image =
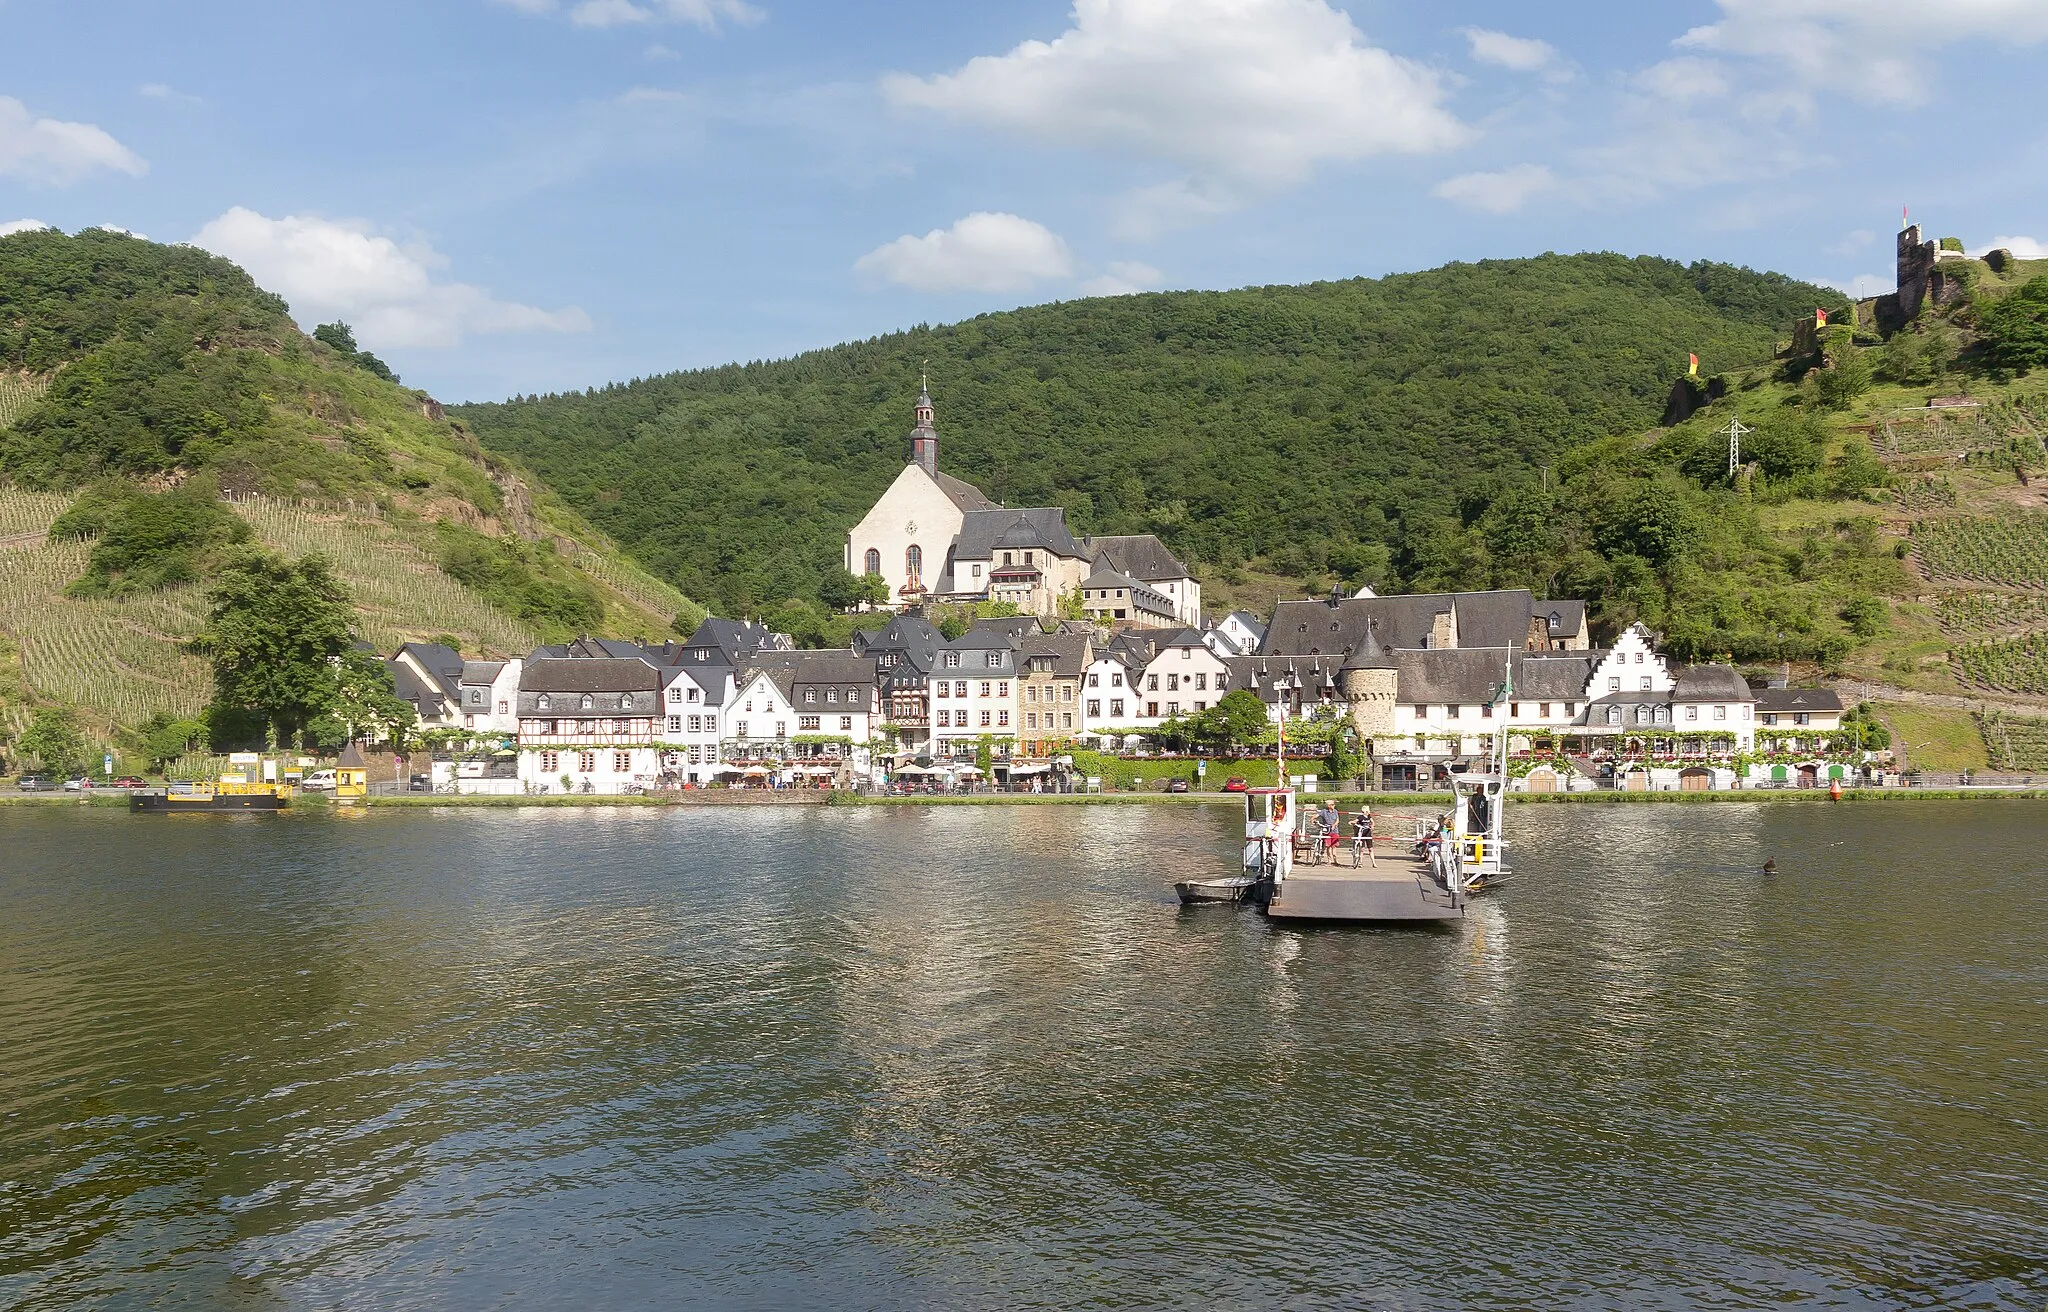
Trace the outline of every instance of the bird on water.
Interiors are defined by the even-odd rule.
[[[1767,858],[1762,868],[1762,873],[1766,875],[1775,875],[1777,870],[1776,863],[1774,858]]]

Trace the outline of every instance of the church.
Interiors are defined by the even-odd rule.
[[[996,504],[970,483],[940,471],[934,407],[927,386],[917,398],[908,462],[866,516],[848,532],[845,565],[851,573],[885,578],[893,605],[905,609],[926,602],[1009,601],[1025,614],[1057,616],[1066,597],[1078,597],[1091,618],[1122,627],[1201,626],[1201,588],[1188,569],[1154,534],[1074,537],[1061,507],[1009,508]]]

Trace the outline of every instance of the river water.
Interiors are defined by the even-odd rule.
[[[1880,805],[1553,806],[1511,811],[1520,877],[1453,929],[1283,929],[1237,907],[1181,911],[1165,886],[1178,870],[1234,854],[1232,810],[1178,807],[592,810],[150,817],[87,809],[0,808],[0,1307],[732,1307],[2041,1308],[2048,1295],[2048,808],[1990,802]]]

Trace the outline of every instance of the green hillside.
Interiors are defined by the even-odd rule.
[[[328,556],[355,599],[358,635],[378,645],[449,635],[469,654],[509,655],[578,630],[663,634],[700,612],[671,586],[651,577],[507,457],[486,452],[428,397],[381,376],[373,359],[310,339],[238,268],[203,252],[92,230],[72,236],[44,230],[0,238],[0,739],[18,727],[32,704],[73,705],[103,733],[159,714],[192,715],[210,695],[206,663],[187,648],[204,618],[201,579],[238,542],[294,556],[316,551]]]
[[[1613,451],[1596,467],[1572,461],[1592,443],[1655,424],[1691,350],[1710,372],[1768,360],[1798,314],[1848,305],[1836,292],[1727,266],[1591,254],[1485,262],[1378,280],[1089,300],[996,314],[765,363],[688,372],[577,394],[460,408],[489,449],[515,454],[643,561],[691,593],[736,612],[811,594],[841,559],[843,535],[900,467],[918,375],[927,360],[939,406],[942,465],[1010,504],[1063,504],[1079,530],[1157,532],[1190,558],[1219,601],[1344,581],[1388,588],[1524,582],[1615,597],[1614,611],[1671,617],[1656,584],[1695,556],[1718,567],[1778,550],[1745,536],[1715,499],[1659,456]],[[1702,646],[1775,630],[1778,617],[1735,597],[1723,617],[1692,624]],[[1836,624],[1830,607],[1802,599],[1789,608],[1816,614],[1809,628]],[[1654,522],[1675,497],[1683,524]],[[1702,533],[1719,544],[1688,556]]]

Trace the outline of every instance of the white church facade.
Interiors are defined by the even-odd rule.
[[[908,464],[847,537],[844,564],[850,573],[883,577],[893,605],[902,609],[930,601],[1008,601],[1027,614],[1056,615],[1067,598],[1081,596],[1086,581],[1107,571],[1133,578],[1170,603],[1173,623],[1199,627],[1202,621],[1200,584],[1184,564],[1153,535],[1075,538],[1068,527],[1063,507],[1007,508],[994,503],[973,485],[940,471],[933,403],[927,388],[917,398]]]

